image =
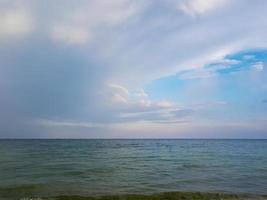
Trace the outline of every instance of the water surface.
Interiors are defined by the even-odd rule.
[[[8,193],[43,195],[54,196],[64,194],[69,195],[130,194],[135,193],[139,194],[175,191],[220,192],[233,193],[267,194],[267,140],[0,140],[0,195]]]

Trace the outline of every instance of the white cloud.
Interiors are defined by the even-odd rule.
[[[134,94],[138,97],[148,97],[148,94],[142,89],[137,92]]]
[[[55,120],[47,119],[38,119],[33,121],[34,124],[49,127],[82,127],[89,128],[100,127],[104,125],[100,123],[80,122],[70,121],[65,120],[61,120],[53,119]]]
[[[120,23],[128,19],[131,15],[135,13],[137,9],[136,5],[133,1],[127,0],[104,0],[100,1],[96,0],[91,0],[90,2],[74,11],[73,15],[71,17],[74,22],[90,26],[102,24],[102,23],[110,25],[115,25]]]
[[[127,89],[124,87],[118,84],[114,84],[110,83],[109,85],[108,83],[108,87],[109,87],[114,90],[122,94],[123,96],[128,97],[129,93],[128,89]]]
[[[210,11],[216,10],[216,8],[222,7],[228,1],[224,0],[183,0],[178,2],[178,9],[181,10],[187,14],[194,16],[200,14],[204,14]]]
[[[192,19],[189,17],[173,13],[171,8],[167,11],[155,16],[149,16],[149,21],[143,16],[138,16],[146,23],[136,22],[137,26],[126,25],[122,32],[115,32],[110,39],[106,39],[97,49],[102,59],[111,61],[112,65],[112,69],[111,76],[128,87],[136,86],[143,87],[143,84],[155,79],[159,79],[165,76],[169,76],[184,70],[200,68],[217,60],[221,60],[227,56],[245,50],[259,48],[267,44],[266,38],[262,33],[266,32],[266,21],[260,13],[264,13],[265,2],[260,6],[248,2],[238,1],[227,1],[227,9],[223,9],[218,12],[210,12],[210,15]],[[201,76],[214,76],[209,72],[204,72],[200,71]],[[174,7],[176,1],[170,1],[170,7]],[[240,9],[245,10],[249,8],[250,12],[240,12]],[[122,76],[126,74],[131,74],[131,76]],[[244,23],[244,19],[249,19]],[[232,60],[230,62],[237,62]]]
[[[116,84],[109,84],[104,93],[102,99],[105,103],[102,104],[108,106],[104,110],[108,112],[103,114],[112,116],[112,121],[116,123],[120,122],[134,122],[145,121],[165,123],[172,122],[172,123],[180,121],[180,119],[185,117],[188,113],[188,115],[192,114],[188,112],[184,113],[185,109],[181,107],[176,104],[169,101],[151,101],[146,95],[142,95],[136,96],[136,92],[131,92],[126,88],[120,85]],[[181,112],[186,114],[181,115],[177,115]],[[142,88],[140,91],[144,92]]]
[[[173,108],[171,107],[178,106],[173,103],[169,101],[160,101],[156,103],[157,106],[161,108]]]
[[[263,71],[264,69],[264,63],[262,62],[256,62],[256,63],[252,65],[252,68],[256,70],[257,71]]]
[[[111,98],[114,102],[119,103],[124,102],[122,103],[126,103],[128,100],[129,95],[129,91],[124,87],[120,85],[116,84],[109,84],[108,86],[111,90]]]
[[[241,63],[241,61],[233,59],[224,59],[226,58],[219,60],[213,63],[210,64],[217,65],[222,65],[226,66],[231,65],[236,65]]]
[[[241,63],[241,61],[233,59],[228,59],[225,58],[221,59],[215,60],[207,65],[205,65],[201,67],[195,69],[187,70],[183,72],[177,74],[180,79],[182,80],[191,79],[204,78],[208,78],[216,76],[219,73],[216,71],[225,69],[230,68]]]
[[[86,44],[91,38],[87,30],[81,27],[69,26],[55,26],[52,31],[51,34],[53,38],[53,39],[68,43],[69,44]]]
[[[128,89],[118,84],[109,83],[107,87],[103,89],[102,94],[99,98],[98,103],[102,106],[103,110],[98,110],[98,113],[92,113],[93,115],[97,115],[101,116],[100,120],[86,121],[59,119],[39,119],[35,121],[36,124],[41,126],[53,128],[54,127],[80,127],[89,128],[102,127],[107,125],[116,124],[134,123],[141,122],[164,123],[179,123],[184,122],[187,117],[191,115],[190,109],[185,109],[178,105],[169,101],[152,101],[147,98],[144,99],[142,95],[137,98],[131,99],[135,93],[131,93]]]
[[[0,39],[3,38],[8,38],[8,37],[24,35],[32,31],[33,29],[33,21],[28,11],[22,9],[18,9],[14,8],[15,9],[10,9],[2,11],[1,10],[0,17]]]
[[[70,44],[85,44],[91,41],[90,39],[95,33],[97,29],[110,26],[115,26],[125,21],[137,11],[137,7],[135,3],[129,0],[91,0],[85,4],[73,10],[69,11],[68,15],[65,15],[65,20],[60,20],[54,24],[51,33],[52,38],[57,39],[62,42],[66,42]]]
[[[215,71],[211,70],[203,69],[203,68],[201,69],[191,70],[180,74],[179,76],[178,74],[179,79],[183,80],[192,79],[204,78],[208,78],[216,76],[216,75]]]

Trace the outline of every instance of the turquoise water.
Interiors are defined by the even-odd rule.
[[[267,140],[0,140],[0,194],[14,193],[21,196],[25,195],[54,196],[63,194],[72,195],[88,195],[134,193],[154,193],[170,191],[226,192],[231,193],[267,194]]]

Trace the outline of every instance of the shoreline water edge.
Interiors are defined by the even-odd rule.
[[[71,195],[67,195],[51,196],[48,194],[42,197],[34,195],[30,193],[15,193],[10,191],[5,193],[0,190],[0,200],[267,200],[267,195],[240,194],[222,193],[215,193],[193,192],[167,192],[163,193],[143,194],[131,194],[109,195],[101,195],[89,196]]]

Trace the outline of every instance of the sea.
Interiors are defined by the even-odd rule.
[[[22,140],[2,139],[0,143],[0,197],[12,195],[17,197],[34,196],[81,195],[87,196],[121,194],[146,194],[176,191],[199,192],[212,192],[267,195],[267,140],[227,140],[205,139],[28,139]]]

